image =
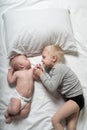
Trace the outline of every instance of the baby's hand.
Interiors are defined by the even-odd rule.
[[[39,77],[43,74],[43,70],[41,68],[35,67],[33,72],[34,74],[35,75]]]
[[[9,73],[13,73],[14,71],[14,70],[11,66],[8,70]]]
[[[37,64],[35,67],[36,70],[37,68],[42,70],[43,72],[43,66],[42,68],[41,64]]]
[[[40,80],[39,76],[37,76],[34,72],[33,74],[33,79],[38,81],[39,80]]]

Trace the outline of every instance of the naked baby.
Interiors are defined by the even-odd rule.
[[[15,89],[13,97],[11,99],[7,109],[5,113],[5,120],[6,118],[5,122],[7,123],[11,123],[13,119],[19,119],[27,117],[30,110],[31,102],[32,97],[34,89],[33,74],[33,68],[31,68],[31,64],[29,60],[28,60],[26,56],[21,54],[16,56],[10,60],[11,67],[12,68],[8,69],[8,73],[7,78],[8,82],[10,85],[10,86],[15,83],[16,83],[16,89]]]

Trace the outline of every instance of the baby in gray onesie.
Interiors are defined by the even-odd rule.
[[[39,63],[34,69],[34,74],[38,76],[40,79],[44,87],[46,87],[46,89],[52,93],[59,92],[63,97],[65,101],[64,105],[56,112],[52,118],[52,123],[55,129],[56,130],[64,130],[64,127],[61,122],[62,120],[66,119],[66,126],[67,130],[72,130],[70,129],[76,130],[77,119],[78,119],[80,111],[83,108],[84,104],[84,100],[82,87],[78,78],[74,72],[71,69],[61,62],[64,57],[64,53],[62,49],[57,45],[49,45],[44,48],[42,52],[42,61],[43,65],[46,70],[49,70],[47,74],[47,71],[43,70],[43,68]]]

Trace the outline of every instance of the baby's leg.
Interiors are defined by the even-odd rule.
[[[27,103],[25,107],[20,111],[18,115],[15,116],[16,119],[22,118],[26,118],[28,115],[30,111],[31,103],[30,101],[29,103]]]
[[[66,121],[66,124],[67,130],[76,130],[76,127],[79,115],[79,112],[72,114],[72,116],[68,117]]]
[[[21,107],[21,103],[20,99],[16,98],[12,98],[8,107],[7,111],[9,114],[10,115],[15,115],[19,112]]]
[[[5,114],[5,118],[6,118],[5,122],[7,123],[11,123],[13,120],[18,119],[26,118],[28,115],[30,111],[30,109],[31,103],[27,103],[25,107],[21,110],[19,111],[20,112],[15,115],[9,115],[9,114],[6,110]]]
[[[13,119],[19,119],[26,118],[28,115],[30,111],[30,109],[31,103],[27,103],[25,107],[21,110],[20,111],[18,114],[11,116],[11,119],[15,120]]]
[[[59,109],[61,110],[58,110],[55,114],[52,119],[53,127],[54,125],[55,130],[64,130],[64,128],[61,122],[62,121],[65,119],[66,119],[70,118],[71,119],[66,121],[68,121],[67,124],[67,128],[70,128],[67,130],[75,130],[78,117],[79,109],[79,107],[76,102],[75,102],[71,100],[68,101],[64,103],[64,105]],[[73,123],[70,123],[71,122]]]

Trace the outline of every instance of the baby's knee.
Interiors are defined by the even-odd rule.
[[[62,121],[58,116],[54,115],[51,119],[52,125],[55,127],[59,125],[63,125],[62,122]]]
[[[16,106],[14,107],[8,107],[8,110],[7,110],[9,114],[16,115],[19,111],[19,110]]]
[[[76,130],[76,126],[71,125],[67,127],[67,130]]]

